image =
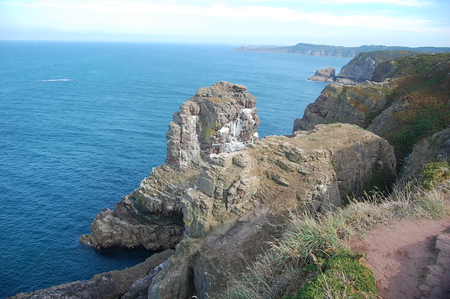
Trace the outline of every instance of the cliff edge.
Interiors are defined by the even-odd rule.
[[[175,248],[175,252],[153,272],[147,269],[143,278],[134,284],[137,295],[125,294],[129,291],[121,284],[111,283],[110,275],[100,276],[89,282],[82,282],[79,289],[61,287],[52,290],[62,290],[61,296],[75,296],[90,298],[190,298],[213,298],[226,289],[233,278],[242,274],[284,233],[291,219],[305,214],[318,215],[342,206],[348,195],[357,195],[375,188],[386,190],[396,180],[396,155],[402,162],[401,175],[406,181],[422,170],[418,165],[439,159],[449,160],[449,134],[445,129],[450,122],[449,92],[450,88],[450,54],[406,56],[379,64],[373,72],[380,66],[389,70],[388,80],[353,85],[331,84],[326,87],[316,102],[308,106],[303,119],[296,121],[293,134],[288,136],[269,136],[258,140],[257,130],[259,123],[255,99],[244,86],[221,81],[208,88],[202,88],[175,113],[167,134],[168,149],[166,163],[156,168],[141,183],[138,189],[127,195],[114,206],[114,210],[103,209],[92,222],[91,234],[82,236],[80,241],[97,249],[118,246],[128,248],[143,247],[153,250]],[[45,290],[23,295],[19,298],[34,298],[48,294]],[[97,295],[84,294],[83,286],[94,289]],[[98,295],[101,290],[106,296]]]
[[[114,210],[104,210],[94,220],[91,226],[92,234],[83,236],[79,241],[97,248],[119,246],[130,248],[141,246],[151,249],[176,248],[166,267],[152,281],[149,290],[149,298],[186,298],[195,295],[202,299],[217,294],[225,288],[232,277],[246,270],[246,265],[267,249],[268,243],[281,236],[292,213],[300,215],[306,211],[314,214],[340,207],[348,194],[356,194],[372,188],[375,182],[382,188],[391,185],[395,176],[395,159],[392,147],[382,139],[371,133],[351,125],[341,124],[318,126],[311,131],[299,132],[291,136],[270,136],[258,141],[256,130],[259,124],[255,106],[256,100],[243,86],[224,82],[220,82],[210,87],[201,89],[175,113],[167,135],[168,151],[166,164],[154,169],[148,178],[144,179],[139,188],[116,204]],[[242,256],[237,258],[235,252]]]

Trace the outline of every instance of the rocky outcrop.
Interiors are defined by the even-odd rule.
[[[257,100],[248,92],[246,87],[226,82],[220,82],[210,87],[199,89],[195,95],[180,107],[180,112],[175,113],[167,134],[167,146],[168,144],[166,163],[173,166],[182,167],[193,161],[200,159],[201,154],[208,156],[212,154],[219,154],[225,152],[230,152],[241,149],[258,139],[257,129],[260,123],[255,106]]]
[[[387,61],[391,61],[398,58],[406,56],[416,55],[420,54],[419,52],[407,51],[384,51],[362,52],[357,55],[348,63],[342,68],[335,81],[343,84],[354,85],[363,82],[367,80],[374,81],[372,78],[375,72],[378,80],[374,80],[379,82],[383,81],[380,74],[385,72],[377,72],[376,69],[379,64]],[[388,68],[389,64],[383,64],[383,69]]]
[[[386,185],[392,183],[395,173],[395,159],[392,148],[382,139],[353,125],[333,124],[318,126],[311,132],[299,132],[290,137],[286,136],[281,137],[273,136],[267,137],[240,151],[217,155],[210,163],[204,164],[197,184],[186,191],[182,199],[184,220],[186,227],[186,238],[177,246],[175,255],[171,258],[167,267],[152,283],[149,290],[149,298],[186,298],[195,295],[201,298],[211,298],[226,287],[228,281],[245,270],[246,266],[267,248],[267,242],[280,235],[286,227],[286,221],[290,213],[303,213],[305,209],[313,213],[329,210],[342,205],[342,199],[346,194],[360,192],[369,186],[370,182],[380,180]]]
[[[334,82],[335,80],[335,69],[331,67],[328,67],[323,69],[317,70],[314,76],[308,79],[308,80],[312,81],[327,82]]]
[[[308,130],[313,129],[315,125],[319,124],[339,122],[354,124],[362,127],[366,127],[373,113],[384,108],[387,102],[387,96],[389,89],[389,85],[367,82],[357,86],[349,86],[338,84],[331,84],[326,86],[314,103],[309,104],[304,112],[303,118],[295,120],[294,124],[293,131]]]
[[[413,145],[424,138],[440,131],[448,126],[450,112],[447,104],[449,100],[450,76],[448,76],[450,69],[450,57],[447,53],[437,54],[424,54],[411,56],[411,53],[393,53],[378,53],[381,58],[396,56],[402,56],[395,60],[388,60],[377,65],[373,76],[387,81],[379,83],[371,81],[366,81],[355,86],[341,86],[333,84],[326,87],[316,101],[308,106],[305,111],[302,119],[296,119],[294,123],[294,131],[299,130],[311,129],[314,125],[322,123],[331,123],[339,121],[356,124],[384,138],[396,147],[396,154],[398,162],[398,170],[400,171],[404,163],[408,163],[408,156],[413,150]]]
[[[259,122],[254,109],[254,98],[247,92],[245,87],[228,83],[220,83],[206,89],[200,89],[194,97],[182,106],[169,127],[168,140],[169,147],[167,163],[154,169],[148,178],[144,179],[139,188],[115,205],[114,212],[106,209],[97,216],[91,228],[93,234],[81,237],[83,242],[99,248],[118,246],[130,248],[141,246],[148,248],[166,248],[176,246],[176,251],[160,274],[155,277],[149,288],[149,298],[187,298],[195,294],[200,298],[208,298],[224,289],[231,277],[243,272],[248,264],[268,247],[268,242],[281,235],[286,227],[286,221],[292,214],[317,213],[339,207],[347,194],[361,192],[371,187],[376,180],[382,188],[393,182],[395,160],[392,147],[382,139],[371,133],[347,124],[321,125],[308,132],[298,132],[291,136],[272,136],[256,141],[255,129]],[[238,147],[231,147],[232,143],[243,143]]]
[[[445,161],[450,162],[450,130],[447,129],[426,138],[415,144],[412,152],[404,161],[398,180],[399,183],[405,183],[411,180],[420,179],[421,175],[426,167],[427,163],[438,161],[441,162]]]
[[[88,234],[84,235],[80,238],[80,242],[87,245],[92,246],[97,249],[103,249],[115,247],[121,247],[129,249],[143,247],[149,250],[161,250],[175,247],[180,241],[183,235],[184,229],[176,217],[172,219],[168,218],[163,222],[161,218],[154,221],[146,219],[141,222],[126,217],[120,218],[117,213],[106,208],[96,216],[91,225],[91,230],[92,234]],[[126,205],[133,205],[125,200],[120,203],[115,205],[118,209]],[[135,213],[136,219],[140,216],[139,212]]]
[[[106,209],[97,215],[91,226],[91,233],[81,237],[80,241],[97,249],[108,248],[117,246],[128,248],[144,247],[151,250],[158,250],[172,248],[181,240],[184,231],[183,218],[183,210],[185,206],[180,199],[184,196],[185,190],[195,185],[202,171],[199,165],[214,158],[217,154],[232,152],[243,148],[258,139],[257,130],[260,122],[255,109],[256,99],[248,92],[246,87],[226,82],[220,82],[208,88],[202,88],[189,100],[180,107],[180,112],[175,113],[167,134],[167,141],[168,147],[166,161],[166,165],[155,168],[147,179],[143,180],[139,188],[115,205],[114,211]],[[208,180],[207,176],[202,176],[199,186],[204,186]]]
[[[147,298],[148,288],[152,280],[161,270],[167,260],[174,252],[173,250],[167,250],[161,253],[157,253],[148,258],[145,262],[139,264],[121,271],[112,271],[95,275],[90,281],[78,281],[56,286],[46,289],[30,293],[21,293],[15,296],[8,299],[30,299],[45,298],[58,299],[75,298],[98,299],[112,299],[116,298],[131,299],[142,299]]]

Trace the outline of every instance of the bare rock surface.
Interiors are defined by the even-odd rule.
[[[258,139],[257,129],[260,123],[255,106],[256,98],[248,92],[245,86],[224,82],[220,82],[210,87],[199,89],[194,96],[180,107],[180,112],[175,113],[167,134],[167,141],[168,147],[166,161],[168,165],[182,167],[195,160],[199,159],[201,153],[208,155],[239,150]]]
[[[438,252],[435,264],[427,266],[427,268],[429,271],[425,279],[425,281],[419,288],[423,293],[422,299],[428,298],[429,299],[439,299],[450,298],[450,233],[445,232],[438,235],[436,239],[435,246]]]
[[[303,118],[295,120],[293,131],[306,130],[311,130],[318,124],[340,122],[355,124],[359,126],[364,127],[369,114],[375,111],[382,109],[385,105],[387,100],[386,93],[388,89],[384,84],[366,82],[364,84],[356,86],[349,86],[338,84],[331,84],[326,86],[314,103],[309,104],[304,112]]]
[[[81,241],[97,248],[120,246],[130,248],[141,246],[152,249],[176,247],[175,253],[160,273],[153,278],[149,288],[149,298],[186,298],[195,295],[201,298],[211,298],[223,290],[231,278],[243,272],[250,263],[268,247],[268,242],[282,236],[291,213],[303,213],[306,209],[312,213],[326,211],[342,205],[342,199],[349,193],[359,193],[373,186],[376,181],[382,188],[392,183],[395,176],[395,158],[393,148],[383,139],[354,125],[342,124],[318,125],[310,131],[299,131],[291,136],[269,136],[261,140],[256,139],[255,129],[259,123],[256,112],[254,99],[243,86],[222,82],[201,90],[182,106],[169,127],[167,163],[154,169],[148,178],[144,179],[138,189],[125,197],[115,205],[114,211],[106,209],[98,215],[91,226],[92,234],[81,237]]]
[[[307,80],[313,81],[324,82],[334,82],[335,80],[335,69],[331,67],[327,67],[316,71],[315,75],[312,77]]]
[[[78,281],[60,285],[30,293],[21,293],[15,296],[8,299],[113,299],[118,298],[131,299],[135,299],[144,294],[145,298],[147,297],[147,290],[153,278],[160,269],[159,265],[165,262],[175,252],[172,250],[168,250],[153,255],[144,262],[132,267],[117,272],[117,270],[95,275],[90,281]]]
[[[82,243],[100,249],[118,246],[126,248],[134,248],[142,246],[147,249],[158,250],[172,248],[181,240],[184,229],[182,222],[182,212],[183,206],[180,199],[187,188],[191,187],[196,183],[201,171],[199,164],[204,163],[212,155],[236,151],[258,140],[257,130],[260,121],[256,113],[256,98],[248,92],[245,86],[224,82],[220,82],[208,88],[200,88],[193,97],[182,105],[179,112],[175,113],[167,134],[167,151],[166,164],[154,169],[148,178],[143,180],[139,188],[115,205],[114,211],[106,209],[97,215],[91,226],[91,234],[84,235],[79,239]],[[207,177],[203,175],[202,186],[206,186]],[[178,168],[184,169],[178,172]]]
[[[153,282],[149,291],[149,298],[186,298],[193,295],[203,298],[211,298],[225,288],[228,281],[246,269],[247,265],[267,248],[267,242],[279,237],[284,230],[290,213],[302,213],[306,208],[312,212],[329,210],[342,204],[342,197],[349,192],[358,192],[364,189],[365,183],[373,179],[374,175],[386,179],[386,185],[394,177],[395,160],[392,148],[386,141],[369,132],[352,125],[339,124],[317,126],[313,132],[299,132],[292,136],[269,136],[240,151],[220,154],[213,158],[211,162],[203,165],[198,182],[195,186],[187,190],[182,199],[186,238],[176,247],[176,254],[171,258],[167,267]]]

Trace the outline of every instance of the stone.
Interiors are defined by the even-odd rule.
[[[294,124],[293,131],[311,130],[318,124],[334,123],[339,122],[355,124],[361,127],[365,127],[367,118],[370,113],[383,109],[386,103],[386,94],[387,88],[384,84],[368,83],[357,86],[346,86],[339,84],[330,84],[325,87],[315,102],[308,105],[304,112],[303,118],[295,120]]]
[[[186,238],[178,245],[176,258],[170,260],[167,267],[150,286],[150,299],[169,298],[182,298],[186,295],[195,295],[202,299],[217,293],[226,288],[226,284],[232,277],[245,270],[246,265],[262,253],[274,236],[280,235],[286,226],[282,219],[305,204],[312,208],[314,212],[331,210],[342,205],[342,198],[349,192],[357,193],[362,191],[365,184],[380,168],[388,172],[379,175],[389,183],[395,172],[395,159],[392,147],[385,141],[372,133],[347,124],[317,125],[313,132],[299,132],[291,136],[268,136],[241,151],[220,154],[222,163],[205,163],[197,184],[188,189],[182,199]],[[222,174],[227,174],[233,184],[218,184]],[[237,260],[236,252],[243,256]]]
[[[167,262],[168,258],[172,256],[174,252],[173,250],[168,250],[154,254],[141,263],[121,271],[116,270],[95,275],[90,281],[78,281],[60,285],[26,294],[22,293],[8,299],[22,299],[49,298],[62,299],[73,298],[96,299],[114,299],[112,298],[136,299],[138,295],[144,291],[146,299],[148,286],[151,282],[151,280],[162,268],[161,264]],[[150,280],[146,277],[153,275]],[[147,285],[142,288],[142,283]],[[146,279],[145,283],[141,279]],[[137,285],[141,285],[140,289]]]
[[[315,75],[312,77],[307,80],[313,81],[326,82],[334,82],[335,80],[335,69],[331,67],[327,67],[316,71]]]
[[[257,129],[260,123],[255,106],[257,101],[247,90],[245,86],[229,83],[224,81],[207,88],[200,88],[194,96],[180,107],[180,112],[175,113],[166,136],[168,145],[166,163],[178,167],[184,167],[191,162],[199,159],[202,152],[206,156],[239,150],[252,143],[258,139]]]

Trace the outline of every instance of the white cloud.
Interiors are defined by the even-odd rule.
[[[416,7],[432,4],[434,0],[316,0],[311,3],[311,0],[219,0],[224,3],[226,2],[229,3],[262,3],[266,2],[279,3],[289,3],[304,4],[302,3],[311,4],[326,4],[331,5],[336,4],[334,5],[349,4],[390,4],[403,6]]]
[[[248,26],[252,26],[252,20],[264,20],[283,23],[294,22],[307,22],[320,25],[339,27],[354,27],[424,33],[429,32],[443,32],[449,28],[434,27],[432,21],[413,17],[376,13],[372,14],[361,12],[346,13],[341,11],[335,13],[327,12],[310,12],[286,7],[276,7],[257,5],[251,5],[250,2],[260,2],[266,0],[243,0],[248,3],[242,3],[238,6],[233,6],[222,3],[214,4],[207,2],[206,6],[204,1],[190,1],[191,5],[181,4],[177,1],[173,0],[145,1],[99,0],[73,0],[69,1],[57,0],[34,0],[17,2],[16,1],[2,2],[11,5],[32,8],[50,8],[66,10],[75,16],[75,11],[89,11],[98,13],[117,28],[122,27],[128,29],[147,27],[152,28],[165,17],[166,20],[158,24],[175,28],[174,25],[167,25],[171,22],[177,26],[182,25],[182,21],[192,20],[192,23],[199,23],[203,17],[236,20],[248,20]],[[429,2],[422,0],[316,0],[316,2],[349,3],[386,3],[413,6],[422,5]],[[120,14],[124,18],[117,18]]]

